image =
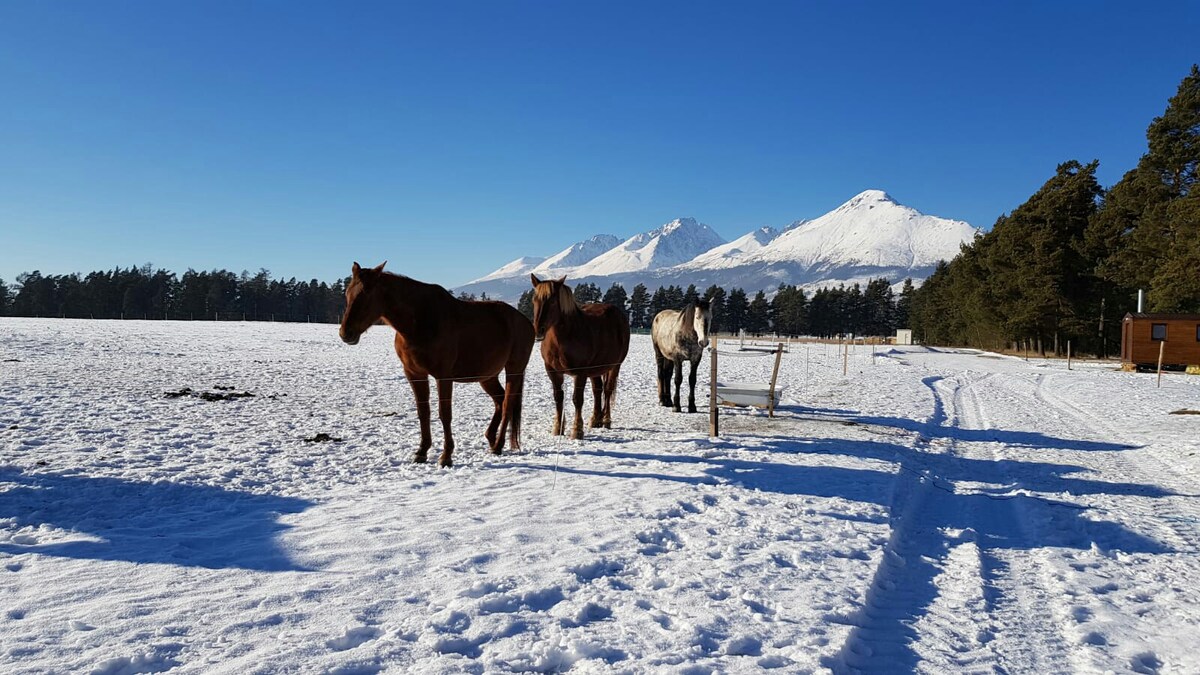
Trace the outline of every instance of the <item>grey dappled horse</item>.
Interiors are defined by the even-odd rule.
[[[695,390],[697,369],[708,341],[708,330],[711,318],[709,302],[701,300],[687,305],[681,310],[663,310],[654,317],[651,331],[657,367],[659,399],[663,406],[673,407],[676,412],[681,412],[681,390],[683,361],[690,361],[688,412],[696,413]],[[672,373],[674,373],[675,392],[672,400],[670,384]]]

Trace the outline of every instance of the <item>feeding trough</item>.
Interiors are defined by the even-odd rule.
[[[717,384],[717,397],[720,404],[726,405],[749,406],[772,409],[786,387],[777,387],[773,389],[769,383],[745,382],[734,382],[722,383]]]
[[[710,387],[710,437],[719,435],[718,405],[750,406],[765,408],[770,417],[774,417],[774,411],[784,387],[777,387],[778,376],[784,345],[780,343],[771,351],[763,351],[757,354],[747,354],[745,348],[730,356],[766,356],[774,353],[774,362],[769,383],[751,382],[733,382],[721,383],[717,381],[718,351],[714,336],[710,349],[711,354]]]

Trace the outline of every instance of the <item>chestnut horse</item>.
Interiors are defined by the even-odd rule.
[[[566,376],[574,377],[573,401],[576,413],[571,439],[583,439],[582,414],[585,380],[591,378],[594,403],[590,426],[611,428],[611,408],[619,371],[629,349],[630,331],[628,319],[616,306],[604,303],[578,305],[571,290],[565,283],[565,277],[544,281],[531,274],[533,286],[534,330],[542,341],[541,350],[547,373],[552,383],[556,412],[552,434],[561,436],[564,398],[563,383]]]
[[[479,382],[496,407],[485,434],[491,453],[501,455],[506,431],[511,427],[511,448],[520,449],[519,441],[524,373],[532,350],[534,333],[530,321],[513,307],[503,302],[457,300],[445,288],[383,271],[384,264],[365,270],[355,261],[346,294],[346,307],[340,326],[340,338],[349,345],[357,344],[362,333],[381,319],[396,331],[394,346],[417,402],[421,439],[413,462],[425,462],[432,443],[430,427],[430,376],[437,381],[439,413],[444,435],[444,447],[439,459],[439,466],[452,467],[451,399],[454,381]],[[500,384],[498,373],[505,371],[505,387]]]

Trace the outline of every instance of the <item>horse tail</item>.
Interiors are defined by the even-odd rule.
[[[510,447],[516,449],[520,447],[520,434],[523,396],[524,374],[520,373],[506,378],[510,387],[512,388],[511,397],[508,403],[510,420]]]
[[[611,416],[612,405],[615,398],[616,387],[620,368],[620,363],[610,369],[603,378],[604,391],[609,420]]]

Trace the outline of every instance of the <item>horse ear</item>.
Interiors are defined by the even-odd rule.
[[[531,273],[530,276],[532,284],[534,287],[538,286],[542,282],[535,274]]]
[[[555,279],[555,283],[560,285],[564,284],[567,278],[565,274],[563,276],[556,280]]]
[[[375,272],[379,273],[383,272],[384,268],[387,263],[386,259],[385,261],[376,266],[374,269]]]
[[[359,276],[361,271],[361,267],[358,262],[353,262],[352,267],[352,275],[355,277]]]

